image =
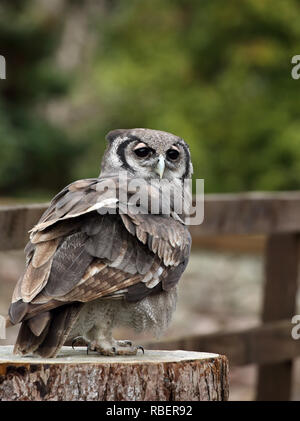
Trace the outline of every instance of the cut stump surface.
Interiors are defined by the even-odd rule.
[[[228,400],[228,363],[226,357],[217,354],[183,351],[162,351],[146,350],[144,355],[107,357],[92,353],[87,356],[85,348],[79,348],[63,347],[58,356],[52,359],[45,359],[29,356],[13,356],[11,346],[1,346],[0,351],[0,401],[16,401],[20,400],[41,401],[61,400],[72,401],[80,400],[95,401],[195,401]]]

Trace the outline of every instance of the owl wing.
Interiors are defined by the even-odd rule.
[[[172,288],[178,281],[187,263],[190,250],[191,241],[188,229],[174,218],[161,215],[121,213],[116,195],[106,195],[103,186],[108,180],[96,179],[78,180],[69,185],[53,199],[49,207],[35,227],[31,230],[30,240],[25,249],[27,262],[25,271],[16,286],[9,312],[10,319],[13,324],[28,320],[27,327],[40,338],[49,326],[52,310],[68,305],[73,305],[71,314],[62,318],[64,323],[70,319],[74,319],[80,308],[79,304],[100,298],[115,297],[122,297],[130,301],[137,301],[152,293]],[[115,213],[103,214],[105,208],[114,209]],[[117,178],[115,182],[118,187]]]

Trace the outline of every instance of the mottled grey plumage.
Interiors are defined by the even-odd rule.
[[[158,214],[135,214],[129,210],[125,215],[118,210],[123,206],[121,200],[108,203],[104,201],[104,186],[107,180],[114,180],[120,198],[124,186],[118,176],[119,170],[127,170],[131,178],[142,178],[148,181],[162,176],[178,187],[193,171],[188,147],[182,139],[169,133],[147,129],[114,130],[106,136],[109,143],[103,159],[101,173],[98,178],[77,181],[64,188],[52,201],[49,207],[31,233],[29,242],[25,249],[26,255],[26,269],[16,286],[9,311],[9,319],[12,324],[22,323],[15,347],[15,353],[35,353],[44,357],[54,357],[65,341],[80,336],[88,343],[91,349],[107,355],[136,353],[138,349],[126,341],[115,341],[112,336],[114,326],[127,325],[140,331],[151,330],[157,335],[162,333],[169,323],[176,304],[176,286],[188,262],[191,243],[190,235],[184,223],[184,214],[177,215],[174,208],[170,215]],[[145,188],[149,197],[161,193],[148,183]],[[103,214],[102,210],[107,206],[115,208],[115,214]]]

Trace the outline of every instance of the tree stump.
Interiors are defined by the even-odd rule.
[[[37,401],[55,401],[59,400],[74,401],[78,400],[95,401],[197,401],[228,400],[228,365],[227,358],[217,354],[183,351],[160,351],[146,350],[144,355],[107,357],[94,353],[86,354],[86,348],[79,348],[63,347],[58,356],[52,359],[45,359],[29,356],[13,356],[11,346],[1,346],[0,351],[0,401],[20,401],[24,400]]]

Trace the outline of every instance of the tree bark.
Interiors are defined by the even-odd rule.
[[[227,357],[216,354],[184,351],[154,351],[146,350],[145,355],[106,357],[95,354],[86,355],[86,348],[76,348],[64,347],[56,358],[50,359],[43,359],[36,357],[21,357],[12,355],[12,347],[4,346],[0,348],[0,401],[20,401],[24,400],[37,401],[56,401],[60,400],[73,401],[81,400],[92,401],[201,401],[228,400],[228,366]]]

